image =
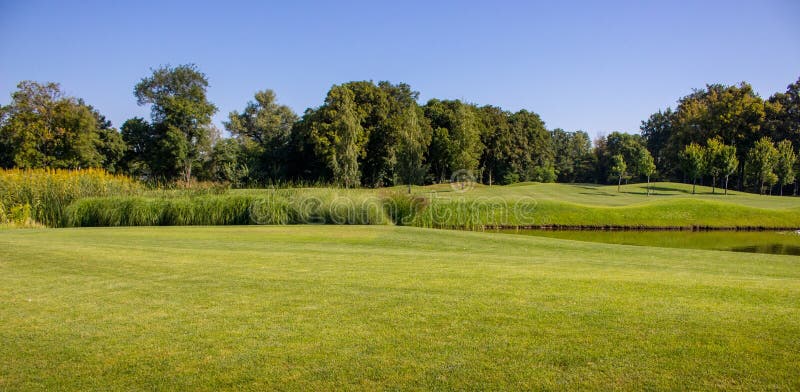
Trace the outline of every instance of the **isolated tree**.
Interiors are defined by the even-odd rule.
[[[181,65],[176,67],[165,66],[154,70],[151,76],[143,78],[136,86],[134,92],[139,105],[151,104],[151,117],[156,143],[160,145],[160,158],[166,170],[161,174],[168,179],[180,173],[184,181],[190,181],[193,167],[198,161],[204,149],[209,147],[211,134],[211,119],[218,109],[207,100],[206,91],[208,84],[206,76],[193,65]]]
[[[647,195],[649,196],[651,191],[650,180],[651,176],[656,172],[656,166],[653,157],[647,149],[641,148],[639,152],[635,166],[637,170],[637,173],[647,178]]]
[[[720,137],[716,137],[707,140],[707,146],[705,150],[706,154],[706,160],[705,165],[707,174],[712,177],[712,194],[715,194],[716,187],[718,178],[723,175],[726,169],[726,165],[724,153],[725,146]]]
[[[706,167],[705,149],[697,143],[691,143],[684,148],[680,155],[681,160],[684,171],[693,181],[692,195],[696,193],[696,182],[697,178],[702,176],[705,172]]]
[[[627,165],[624,158],[622,154],[617,154],[612,157],[612,165],[610,170],[612,174],[618,178],[618,192],[621,192],[621,182],[623,178],[627,175]]]
[[[762,137],[748,152],[746,164],[751,177],[759,187],[759,193],[764,194],[764,185],[767,184],[777,177],[774,172],[775,167],[778,160],[778,152],[770,137]]]
[[[271,90],[264,90],[256,93],[253,101],[248,102],[241,114],[237,111],[229,112],[228,121],[223,123],[224,127],[235,137],[242,139],[243,144],[253,143],[254,147],[251,152],[255,154],[253,161],[258,163],[255,174],[262,179],[268,178],[272,180],[285,177],[292,128],[298,117],[288,106],[277,104],[275,93]]]
[[[775,166],[775,173],[779,179],[780,191],[780,195],[783,196],[783,187],[789,184],[795,183],[795,166],[797,162],[797,156],[793,148],[792,143],[788,140],[783,140],[777,144],[777,160]]]
[[[706,170],[708,174],[712,176],[712,192],[714,194],[718,178],[725,176],[725,193],[727,196],[728,182],[730,174],[734,173],[738,165],[738,160],[736,156],[736,151],[735,147],[726,145],[723,143],[720,137],[716,137],[707,140],[706,155]]]

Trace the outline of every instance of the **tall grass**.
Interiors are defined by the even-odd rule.
[[[286,224],[337,224],[380,225],[393,223],[380,199],[365,193],[352,192],[326,191],[306,192],[298,190],[264,191],[254,194],[234,194],[168,197],[111,197],[87,198],[76,201],[65,211],[64,225],[73,227],[90,226],[205,225]]]
[[[72,202],[81,198],[88,197],[123,195],[132,195],[143,191],[144,186],[128,177],[110,174],[101,169],[66,170],[56,169],[10,169],[0,171],[0,200],[7,214],[13,209],[22,206],[30,206],[30,219],[48,226],[59,226],[62,222],[63,213]]]

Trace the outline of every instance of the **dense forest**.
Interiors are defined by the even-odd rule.
[[[539,115],[527,110],[511,112],[496,106],[481,106],[457,100],[432,99],[420,105],[417,92],[405,83],[357,81],[332,86],[320,107],[307,109],[301,116],[279,103],[273,90],[261,90],[239,111],[230,112],[224,126],[230,137],[225,137],[211,122],[218,109],[207,97],[208,78],[193,65],[157,68],[133,88],[137,104],[151,106],[150,119],[130,118],[118,130],[95,108],[79,98],[64,95],[57,83],[20,82],[8,105],[0,107],[0,165],[4,168],[100,168],[157,183],[198,180],[227,182],[236,187],[261,186],[278,183],[331,183],[348,187],[369,187],[446,182],[456,173],[467,173],[483,184],[508,184],[525,181],[554,182],[620,183],[630,181],[672,180],[766,193],[797,194],[798,161],[797,152],[800,147],[800,79],[767,99],[760,98],[749,84],[704,86],[679,99],[675,108],[661,109],[642,122],[639,134],[614,132],[592,141],[586,132],[548,129]]]

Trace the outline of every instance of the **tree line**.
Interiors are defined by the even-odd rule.
[[[230,137],[223,137],[211,121],[218,109],[207,97],[208,78],[193,65],[159,67],[133,87],[137,104],[151,107],[150,118],[130,118],[117,130],[97,110],[80,99],[64,95],[57,83],[20,82],[9,105],[0,107],[0,167],[101,168],[155,182],[202,180],[228,182],[236,186],[254,186],[287,181],[336,183],[345,187],[406,185],[446,182],[456,173],[468,172],[484,184],[509,184],[522,181],[603,183],[658,179],[725,185],[733,178],[738,189],[748,186],[763,192],[793,187],[796,194],[797,149],[800,144],[800,80],[788,86],[787,91],[762,100],[746,82],[736,86],[708,85],[680,99],[676,108],[659,111],[642,122],[640,134],[615,132],[592,141],[586,132],[549,129],[538,114],[525,110],[513,112],[491,105],[481,106],[457,100],[432,99],[420,105],[418,93],[405,83],[355,81],[332,86],[320,107],[307,109],[301,116],[279,103],[273,90],[261,90],[240,110],[230,112],[223,124]]]

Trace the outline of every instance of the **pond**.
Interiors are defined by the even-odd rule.
[[[793,231],[783,231],[779,232],[769,231],[637,231],[615,230],[502,230],[501,233],[521,234],[544,237],[603,243],[660,247],[717,250],[740,252],[765,253],[800,256],[800,234]]]

